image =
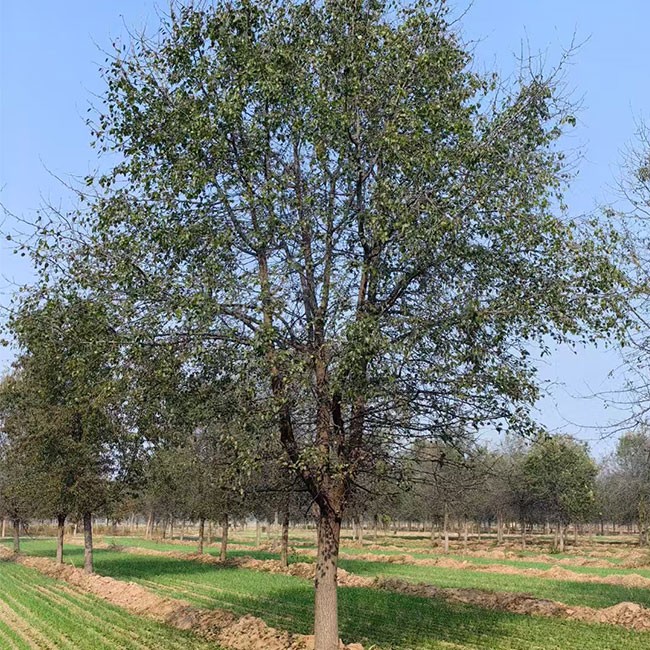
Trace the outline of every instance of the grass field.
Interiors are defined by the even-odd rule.
[[[347,642],[360,641],[368,648],[373,646],[398,650],[450,649],[521,650],[650,650],[650,634],[630,631],[618,627],[512,614],[364,588],[345,588],[340,590],[340,612],[341,636]],[[313,588],[308,581],[289,576],[264,573],[231,567],[222,567],[164,557],[142,556],[111,551],[97,551],[95,564],[98,574],[139,583],[162,595],[185,599],[201,607],[227,609],[239,614],[252,613],[275,627],[306,634],[312,629]],[[522,585],[512,581],[519,576],[486,575],[467,571],[422,573],[430,567],[412,567],[350,560],[356,573],[403,571],[414,569],[413,578],[420,580],[450,581],[476,579],[484,589],[492,579],[504,579],[501,586],[531,592],[529,579]],[[602,606],[630,598],[627,589],[624,594],[616,591],[617,587],[584,583],[543,584],[555,581],[540,581],[539,589],[559,600]],[[53,556],[54,540],[25,541],[25,553]],[[66,560],[80,566],[82,562],[82,549],[78,546],[66,547]],[[647,594],[637,594],[641,601]]]
[[[0,562],[0,647],[4,650],[31,650],[35,648],[78,650],[213,650],[216,646],[201,641],[191,633],[184,633],[129,614],[94,597],[80,592],[61,582],[44,577],[35,571],[12,563]]]

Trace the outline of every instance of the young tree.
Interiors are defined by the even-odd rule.
[[[558,94],[558,74],[526,73],[510,85],[494,76],[475,73],[470,55],[448,21],[444,3],[424,0],[405,5],[378,0],[337,2],[248,0],[203,7],[174,5],[154,38],[137,38],[105,68],[106,106],[92,126],[98,148],[118,154],[111,171],[87,183],[98,188],[88,211],[74,218],[89,237],[81,246],[76,237],[58,239],[73,274],[112,305],[119,305],[123,324],[144,327],[155,340],[194,341],[200,346],[230,344],[244,357],[264,363],[281,444],[319,509],[314,630],[317,650],[333,650],[338,644],[336,577],[341,519],[357,478],[377,466],[376,450],[394,450],[410,436],[435,438],[446,431],[495,422],[530,429],[527,407],[538,397],[534,366],[528,360],[531,345],[591,336],[621,323],[615,290],[622,278],[610,262],[607,241],[596,241],[588,225],[582,230],[560,212],[567,175],[557,139],[574,119]]]

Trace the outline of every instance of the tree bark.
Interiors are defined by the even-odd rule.
[[[58,514],[57,517],[57,539],[56,560],[57,564],[63,564],[63,547],[64,539],[66,514]]]
[[[565,527],[563,523],[558,523],[558,549],[560,553],[564,553],[565,549]]]
[[[288,553],[289,531],[289,509],[287,506],[283,514],[282,526],[281,545],[281,556],[280,560],[283,567],[288,567]]]
[[[260,520],[256,517],[256,547],[260,548],[261,542],[261,524]]]
[[[220,559],[223,562],[225,562],[227,558],[228,531],[229,527],[229,523],[228,514],[224,514],[222,522],[222,534],[221,538]]]
[[[338,650],[337,568],[340,538],[341,518],[331,512],[321,512],[318,521],[318,545],[315,580],[315,620],[314,624],[315,644],[315,650]]]
[[[444,553],[449,553],[449,544],[448,521],[448,507],[445,502],[444,511],[443,523],[444,545]]]
[[[151,539],[151,538],[153,534],[154,518],[154,514],[152,510],[149,514],[146,527],[145,535],[145,539]]]
[[[3,539],[6,535],[6,518],[3,517],[2,520],[2,527],[1,536]]]
[[[205,518],[201,517],[199,520],[198,541],[198,545],[197,550],[198,554],[203,554],[204,550],[204,546],[205,524]]]
[[[92,514],[86,511],[83,515],[84,539],[84,572],[91,575],[94,571],[93,562],[93,544],[92,521]]]
[[[13,522],[13,547],[14,553],[20,553],[20,519],[14,517]]]

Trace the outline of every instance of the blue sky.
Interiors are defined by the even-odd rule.
[[[112,39],[125,35],[125,27],[156,26],[156,6],[166,6],[149,0],[65,0],[61,2],[0,0],[0,201],[13,212],[28,217],[45,201],[65,206],[69,198],[55,177],[81,176],[93,169],[95,158],[84,121],[87,108],[103,90],[98,68],[104,58],[101,49],[109,49]],[[566,143],[569,148],[581,147],[584,152],[577,177],[568,196],[569,207],[576,213],[592,210],[599,202],[613,201],[624,149],[634,141],[636,123],[650,112],[650,86],[647,69],[650,58],[650,4],[645,0],[476,0],[461,21],[463,35],[474,44],[478,66],[512,71],[514,58],[523,51],[542,52],[551,66],[574,39],[583,43],[567,70],[566,83],[582,106],[577,127]],[[552,384],[551,396],[539,404],[539,419],[552,429],[562,429],[588,439],[598,455],[612,448],[612,439],[601,440],[599,428],[621,418],[621,413],[588,396],[620,387],[622,375],[608,376],[621,363],[615,351],[588,349],[577,351],[559,350],[541,366],[541,376]],[[29,264],[12,254],[6,242],[0,242],[0,304],[6,305],[15,284],[29,279]],[[11,353],[0,349],[0,369],[8,365]],[[457,15],[467,8],[467,2],[449,2]],[[12,227],[10,218],[3,228]]]

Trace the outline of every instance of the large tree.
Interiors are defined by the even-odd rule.
[[[240,0],[200,7],[174,5],[154,37],[139,37],[117,51],[105,69],[106,99],[92,126],[97,149],[117,154],[109,172],[86,181],[96,190],[86,211],[48,233],[62,233],[68,223],[88,236],[81,246],[77,237],[58,238],[73,274],[121,311],[121,324],[156,341],[194,342],[200,349],[228,345],[244,359],[265,366],[264,400],[271,396],[278,439],[319,509],[315,612],[316,649],[333,650],[338,644],[336,577],[341,517],[358,478],[402,454],[394,452],[412,437],[433,438],[487,423],[529,429],[528,407],[539,396],[530,349],[610,330],[621,316],[613,296],[621,277],[609,261],[608,243],[585,224],[580,228],[563,213],[562,192],[568,177],[557,139],[574,120],[558,93],[559,74],[526,70],[512,83],[475,72],[471,55],[449,22],[445,3],[425,0],[404,5],[376,0],[283,2]],[[52,259],[50,248],[39,259]]]

